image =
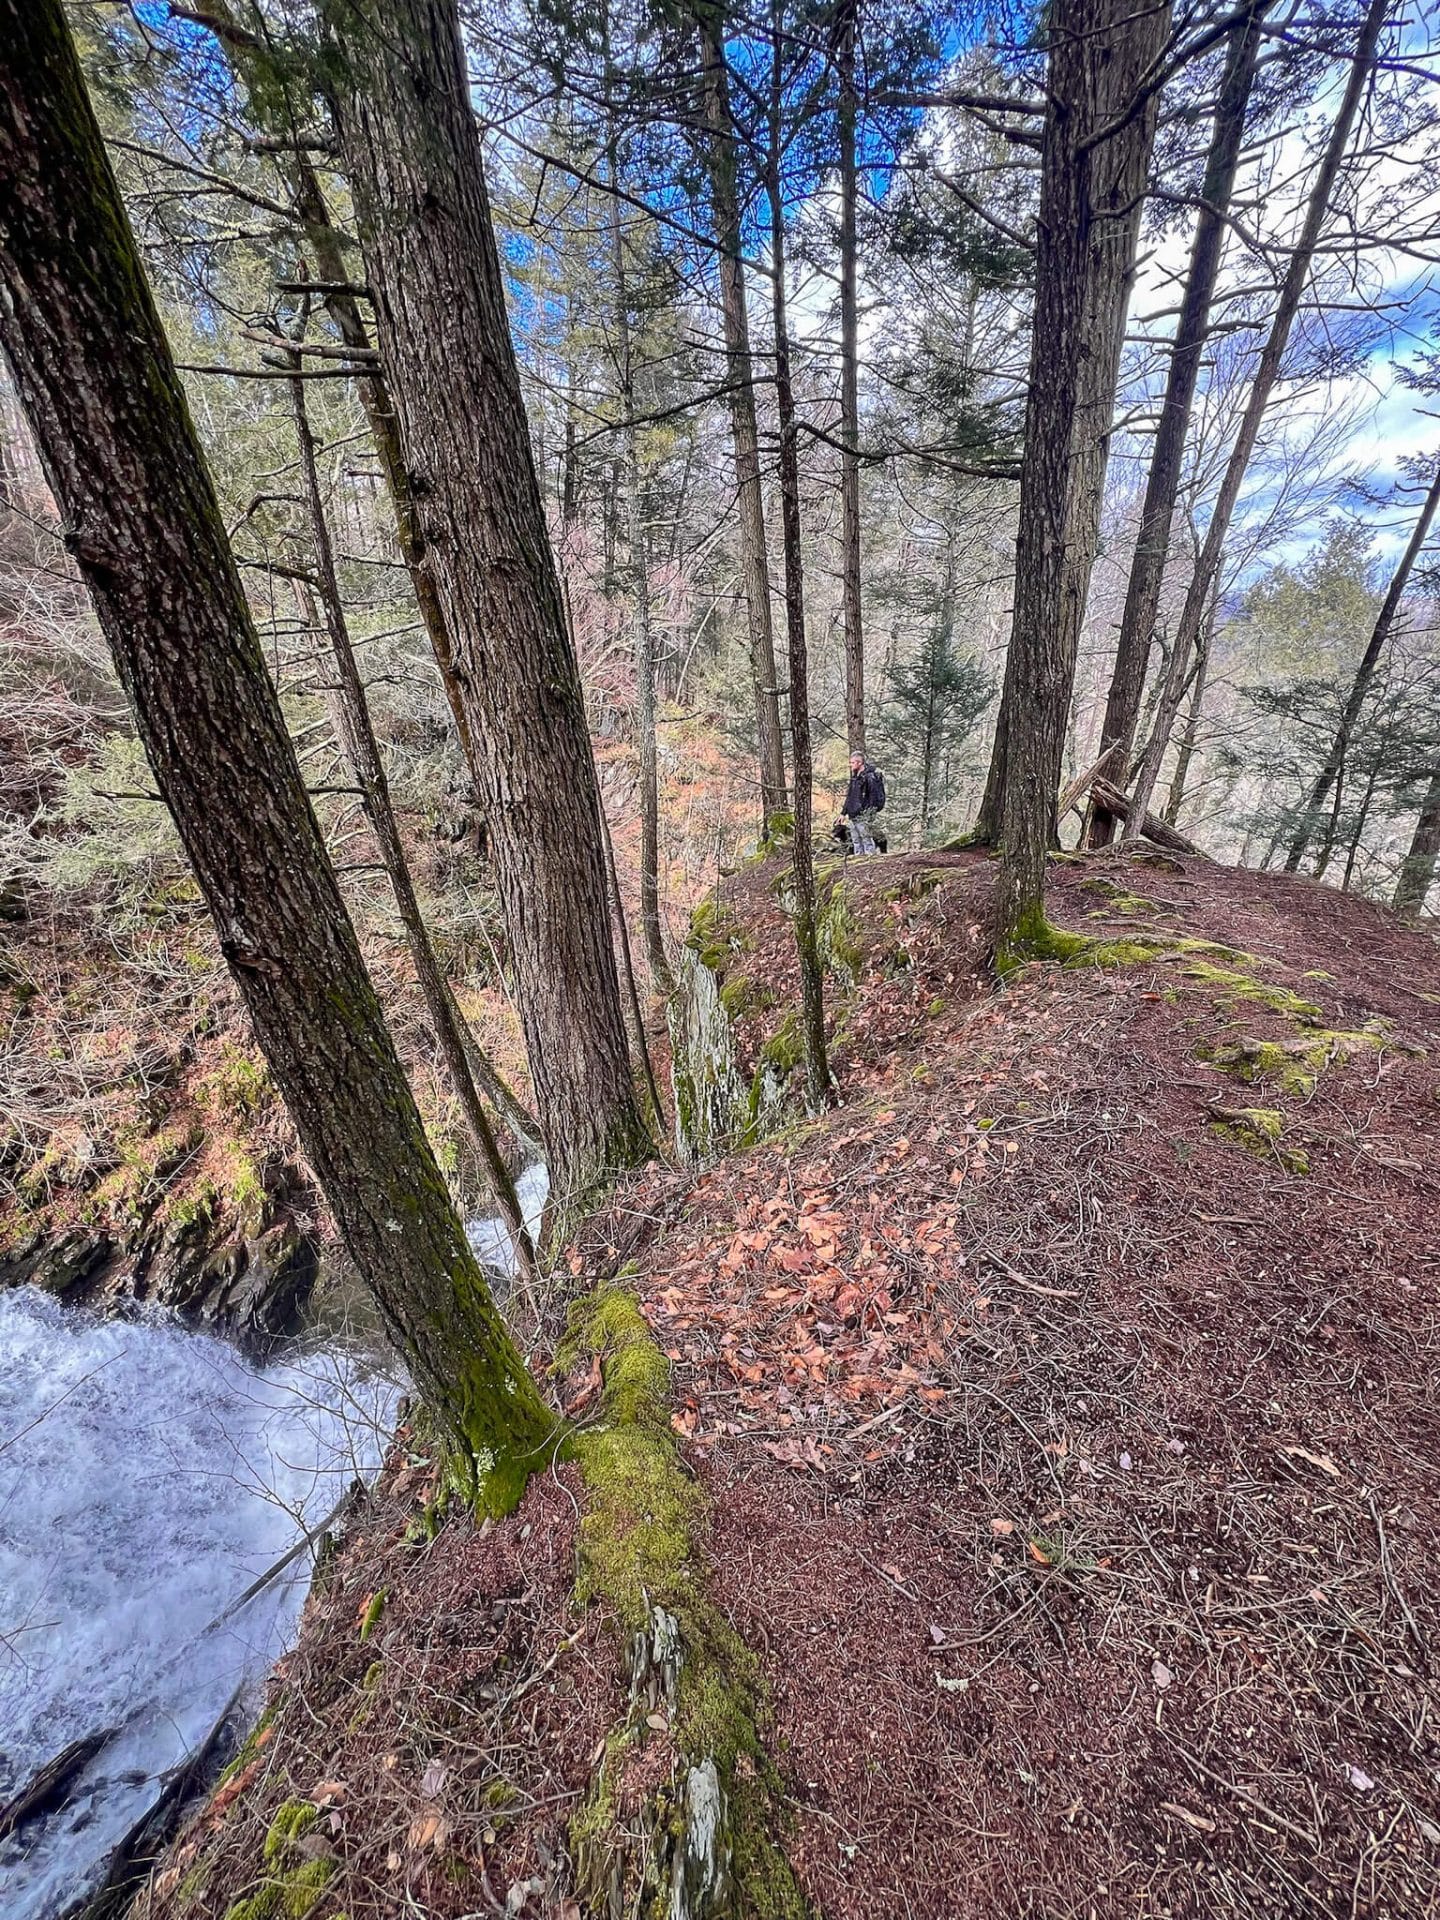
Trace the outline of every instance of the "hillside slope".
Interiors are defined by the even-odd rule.
[[[981,855],[891,858],[849,867],[831,904],[838,1106],[699,1170],[656,1169],[626,1186],[569,1255],[574,1284],[631,1288],[670,1366],[669,1416],[697,1496],[693,1578],[750,1651],[721,1650],[759,1732],[721,1771],[733,1797],[755,1790],[805,1901],[829,1918],[1440,1912],[1440,1758],[1431,1663],[1440,1454],[1432,1381],[1440,1351],[1437,1126],[1440,957],[1431,939],[1362,903],[1300,881],[1116,853],[1056,863],[1049,900],[1056,957],[1012,964],[998,990],[979,966],[989,867]],[[681,1697],[626,1689],[629,1621],[593,1526],[615,1499],[587,1462],[559,1464],[502,1526],[423,1522],[435,1469],[409,1434],[323,1578],[260,1742],[159,1873],[139,1913],[220,1916],[624,1912],[683,1797],[697,1719]],[[794,970],[772,863],[735,874],[695,939],[735,1025],[741,1064],[783,1060]],[[616,1422],[618,1360],[601,1339],[569,1358],[568,1405],[593,1434]],[[735,1816],[730,1898],[747,1912],[797,1911],[788,1873],[756,1870]],[[625,1480],[627,1577],[664,1561],[651,1540],[671,1519]]]

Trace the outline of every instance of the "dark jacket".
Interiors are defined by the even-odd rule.
[[[851,774],[842,813],[844,817],[852,818],[861,812],[878,808],[883,804],[883,790],[875,769],[867,760],[860,770]]]

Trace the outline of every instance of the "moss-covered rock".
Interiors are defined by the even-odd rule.
[[[1215,1136],[1260,1157],[1276,1159],[1291,1172],[1302,1174],[1309,1171],[1308,1157],[1304,1151],[1284,1142],[1285,1115],[1277,1109],[1250,1107],[1226,1109],[1211,1107],[1210,1130]]]
[[[1202,1050],[1202,1059],[1248,1084],[1264,1080],[1275,1081],[1285,1092],[1308,1099],[1329,1067],[1363,1057],[1374,1057],[1390,1046],[1411,1050],[1408,1043],[1393,1038],[1383,1022],[1376,1021],[1359,1030],[1318,1029],[1293,1039],[1279,1040],[1246,1037]]]
[[[740,1065],[734,1022],[721,1000],[722,981],[696,950],[689,947],[682,952],[676,970],[675,991],[666,1010],[670,1031],[677,1148],[689,1159],[705,1159],[728,1148],[750,1125],[750,1085]]]

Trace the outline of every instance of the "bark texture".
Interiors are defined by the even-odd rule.
[[[349,1251],[426,1398],[491,1506],[513,1499],[556,1428],[495,1311],[439,1172],[357,946],[264,662],[178,377],[139,259],[58,0],[0,0],[0,331],[68,539],[90,590],[161,791],[170,807],[258,1038]]]
[[[1001,828],[998,934],[1004,939],[1042,906],[1045,858],[1056,834],[1056,805],[1081,625],[1095,551],[1124,322],[1157,109],[1156,93],[1141,89],[1169,38],[1169,0],[1134,10],[1126,0],[1058,0],[1049,18],[1049,105],[1042,154],[1035,305],[1016,558],[1015,604],[999,726],[982,824]]]
[[[804,609],[803,554],[798,454],[798,425],[792,387],[785,279],[785,222],[781,190],[782,34],[777,0],[772,17],[773,64],[767,190],[770,214],[775,376],[780,435],[780,476],[794,801],[793,867],[794,917],[802,997],[802,1018],[808,1093],[812,1109],[818,1112],[829,1100],[831,1084],[826,1045],[822,970],[819,956],[812,828],[813,772],[808,695],[808,667]]]
[[[389,792],[388,782],[348,631],[317,467],[315,445],[301,380],[291,386],[302,489],[310,521],[319,596],[336,670],[335,721],[341,749],[362,794],[362,803],[385,867],[432,1027],[474,1145],[484,1165],[496,1206],[512,1238],[522,1279],[532,1288],[538,1277],[535,1253],[510,1173],[503,1160],[471,1070],[471,1051],[461,1034],[464,1023],[442,973],[419,906]]]
[[[729,102],[729,79],[724,57],[724,10],[712,0],[699,0],[696,11],[700,48],[705,146],[715,229],[742,556],[759,749],[762,815],[765,828],[786,805],[786,783],[770,594],[770,577],[743,256],[735,133]]]
[[[837,119],[841,208],[840,215],[841,424],[842,585],[847,736],[850,754],[865,754],[865,672],[862,611],[858,378],[857,219],[858,187],[857,140],[858,101],[855,82],[857,0],[842,0],[836,56],[840,90]]]
[[[1231,31],[1207,158],[1184,295],[1177,324],[1122,617],[1115,661],[1102,728],[1101,749],[1114,748],[1107,770],[1109,780],[1122,790],[1126,786],[1167,559],[1190,418],[1205,347],[1227,225],[1228,208],[1240,160],[1248,102],[1252,91],[1268,0],[1258,0],[1236,22]],[[1089,824],[1088,842],[1093,848],[1108,845],[1117,819],[1096,805]]]
[[[641,836],[640,883],[641,921],[652,982],[657,992],[667,996],[674,986],[665,950],[660,913],[656,655],[652,614],[649,535],[639,447],[628,297],[628,280],[619,187],[619,145],[612,116],[608,130],[607,161],[611,189],[609,213],[612,261],[615,283],[615,333],[621,406],[624,414],[625,484],[629,556],[635,619],[636,718]]]
[[[1208,605],[1217,587],[1228,531],[1267,407],[1281,372],[1290,335],[1356,117],[1370,81],[1376,49],[1390,0],[1370,0],[1360,31],[1344,94],[1311,189],[1300,238],[1287,266],[1271,328],[1259,358],[1246,405],[1180,617],[1150,739],[1133,787],[1134,810],[1127,825],[1132,836],[1153,794]]]
[[[324,0],[334,110],[357,208],[362,246],[425,552],[452,640],[456,685],[477,746],[476,772],[513,954],[516,993],[555,1192],[567,1209],[607,1175],[643,1160],[652,1148],[629,1069],[618,978],[608,933],[599,804],[579,675],[544,516],[521,394],[453,0]]]

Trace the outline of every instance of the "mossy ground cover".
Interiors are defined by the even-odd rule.
[[[715,1911],[775,1920],[802,1915],[805,1909],[779,1842],[778,1782],[762,1742],[769,1711],[758,1662],[708,1596],[704,1538],[706,1503],[680,1452],[672,1422],[670,1366],[623,1279],[573,1305],[556,1367],[571,1374],[598,1362],[602,1381],[598,1414],[573,1439],[588,1498],[580,1527],[580,1594],[603,1605],[630,1642],[637,1671],[627,1718],[609,1735],[591,1792],[571,1826],[583,1886],[597,1899],[619,1879],[648,1910],[670,1911],[670,1876],[679,1873],[685,1779],[697,1768],[712,1767],[723,1794],[722,1825],[715,1844],[728,1885]],[[625,1772],[643,1764],[644,1747],[658,1732],[680,1763],[653,1793],[641,1848],[619,1815]]]

